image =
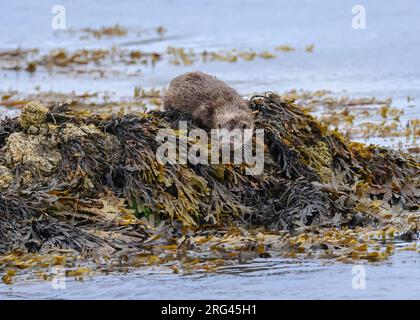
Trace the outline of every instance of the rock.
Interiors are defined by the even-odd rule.
[[[33,126],[37,128],[41,127],[46,123],[48,112],[48,108],[44,107],[40,102],[36,101],[31,101],[25,105],[19,118],[20,125],[26,130],[29,130]]]
[[[44,177],[49,176],[58,167],[61,162],[61,155],[57,148],[55,139],[47,137],[43,135],[32,135],[21,132],[12,133],[7,139],[5,147],[3,148],[5,164],[10,167],[21,165],[25,168],[33,168],[29,171],[21,172],[25,184],[33,182],[31,178],[32,174],[30,173],[36,171]]]
[[[89,135],[99,135],[97,136],[105,140],[106,135],[92,124],[90,125],[83,125],[77,126],[71,123],[67,123],[64,127],[60,132],[59,136],[60,140],[61,140],[66,143],[73,139],[80,139]]]
[[[10,185],[12,182],[14,177],[12,173],[7,167],[0,165],[0,190],[3,189],[7,189]]]

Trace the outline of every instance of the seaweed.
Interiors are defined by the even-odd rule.
[[[180,120],[187,121],[189,130],[197,128],[191,116],[175,111],[122,115],[106,115],[84,114],[72,111],[68,105],[57,105],[47,108],[38,103],[28,103],[19,118],[1,120],[0,125],[0,254],[14,250],[43,252],[55,248],[66,248],[81,252],[112,252],[138,246],[154,232],[142,219],[154,217],[170,226],[163,229],[169,238],[179,233],[180,227],[197,230],[210,224],[223,229],[235,225],[245,227],[262,227],[292,232],[306,226],[345,226],[350,228],[379,224],[377,200],[393,208],[417,210],[419,201],[419,163],[411,157],[380,147],[351,143],[338,132],[329,130],[292,101],[271,93],[250,98],[249,106],[255,114],[255,128],[264,129],[265,159],[264,172],[257,176],[246,175],[242,165],[227,164],[223,165],[161,164],[156,160],[156,135],[161,128],[177,129]],[[24,147],[19,149],[18,157],[15,150],[21,142]]]

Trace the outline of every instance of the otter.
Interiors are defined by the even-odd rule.
[[[211,129],[226,129],[230,131],[237,129],[254,129],[254,120],[253,115],[246,101],[240,96],[236,90],[214,76],[201,72],[189,72],[176,77],[171,82],[163,101],[164,110],[174,109],[191,114],[194,121],[204,127]]]

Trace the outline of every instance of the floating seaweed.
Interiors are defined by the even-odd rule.
[[[266,50],[259,52],[252,50],[245,51],[237,49],[210,51],[206,50],[199,52],[191,48],[175,47],[170,46],[164,51],[159,52],[157,51],[148,52],[137,49],[133,50],[126,49],[124,46],[115,46],[111,48],[99,49],[79,49],[70,51],[63,48],[56,48],[47,53],[34,49],[0,51],[0,69],[19,71],[24,70],[30,73],[36,72],[44,67],[50,70],[55,67],[58,72],[79,74],[86,73],[97,73],[101,76],[108,74],[111,69],[114,73],[117,69],[113,68],[117,65],[123,66],[132,65],[148,65],[154,67],[158,62],[165,61],[175,65],[181,65],[188,66],[198,62],[221,62],[234,63],[241,60],[246,61],[252,61],[256,58],[265,59],[276,59],[278,51],[289,52],[297,50],[289,46],[280,46],[275,48],[275,50]],[[125,35],[126,30],[118,26],[95,30],[91,29],[84,29],[85,35],[91,35],[97,38],[115,36],[121,36]],[[146,41],[162,41],[165,30],[158,27],[156,31],[160,36],[155,39],[143,40]],[[310,45],[305,48],[305,52],[312,52],[314,47]]]

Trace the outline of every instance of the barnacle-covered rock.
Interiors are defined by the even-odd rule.
[[[30,184],[45,180],[48,177],[56,170],[61,162],[61,155],[58,149],[58,127],[52,123],[47,123],[47,117],[49,109],[43,106],[40,102],[32,101],[25,105],[20,116],[17,118],[20,125],[24,130],[10,133],[5,139],[5,144],[2,149],[1,158],[1,162],[6,166],[18,174],[19,182],[26,186]]]
[[[71,123],[66,123],[64,127],[60,130],[59,137],[62,141],[66,143],[73,139],[81,139],[89,136],[90,135],[98,135],[98,138],[105,138],[106,136],[102,131],[97,128],[93,124],[87,125],[81,124],[83,125],[75,125]]]
[[[0,190],[8,188],[12,182],[14,177],[11,171],[7,167],[0,165]]]
[[[39,102],[37,101],[31,101],[25,105],[19,117],[19,121],[21,126],[26,130],[30,130],[32,126],[39,129],[46,126],[42,126],[46,123],[48,113],[48,109]]]
[[[24,182],[26,184],[36,182],[37,178],[49,177],[57,168],[61,161],[61,155],[57,148],[57,142],[53,136],[49,137],[42,135],[33,135],[22,132],[12,133],[6,140],[6,144],[3,149],[3,157],[5,165],[11,168],[20,167],[19,174],[23,177],[25,177]]]

